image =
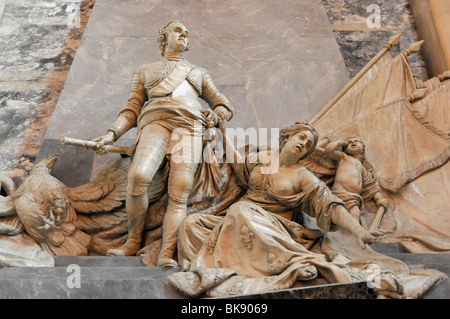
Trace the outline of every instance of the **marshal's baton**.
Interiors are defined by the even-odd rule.
[[[87,140],[73,138],[67,137],[62,137],[61,139],[61,143],[65,145],[71,145],[81,147],[85,147],[83,148],[94,150],[94,151],[98,150],[102,151],[102,150],[113,153],[126,154],[128,155],[128,153],[130,149],[129,147],[125,147],[113,145],[104,145],[100,147],[98,143],[99,142],[95,142]]]
[[[380,224],[384,213],[385,212],[385,208],[384,206],[380,206],[377,211],[376,214],[376,215],[370,227],[370,231],[374,231],[378,230]]]

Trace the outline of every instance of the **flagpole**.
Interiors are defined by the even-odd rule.
[[[377,55],[376,55],[345,85],[325,106],[309,120],[309,124],[314,125],[342,96],[363,76],[371,67],[377,63],[380,58],[394,46],[398,44],[402,34],[400,33],[389,38],[389,41],[384,45],[383,49],[379,51]]]

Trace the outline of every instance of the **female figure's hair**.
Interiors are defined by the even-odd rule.
[[[281,149],[286,143],[289,138],[294,135],[300,132],[304,131],[308,131],[312,133],[313,137],[313,143],[308,151],[308,153],[303,157],[306,157],[313,152],[317,144],[319,137],[319,135],[315,129],[310,125],[306,122],[301,122],[297,121],[292,125],[281,129],[279,139],[279,147],[280,151]]]

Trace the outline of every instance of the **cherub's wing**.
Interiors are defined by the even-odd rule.
[[[73,206],[77,213],[81,213],[88,214],[92,213],[109,212],[123,205],[126,198],[126,192],[127,174],[131,162],[131,158],[121,158],[101,170],[93,181],[87,184],[72,188],[67,187],[66,192],[67,195],[70,199]]]
[[[312,172],[316,174],[317,176],[322,177],[328,176],[329,177],[334,176],[336,171],[336,166],[334,162],[326,155],[322,147],[317,147],[309,156],[301,161],[302,164]]]
[[[329,186],[333,183],[336,170],[336,164],[330,157],[326,155],[325,150],[326,145],[332,141],[336,140],[336,137],[333,135],[328,135],[319,141],[314,151],[306,158],[300,161],[304,166],[312,172],[321,180]]]

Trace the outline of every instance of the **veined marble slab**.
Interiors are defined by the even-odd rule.
[[[32,167],[44,135],[48,122],[44,115],[50,114],[56,104],[50,105],[49,101],[56,97],[58,86],[54,84],[62,81],[65,65],[71,62],[70,56],[74,45],[68,45],[68,36],[75,25],[71,25],[71,19],[80,13],[81,0],[63,0],[41,1],[19,0],[0,0],[0,157],[0,172],[12,177],[16,182],[20,183]]]

